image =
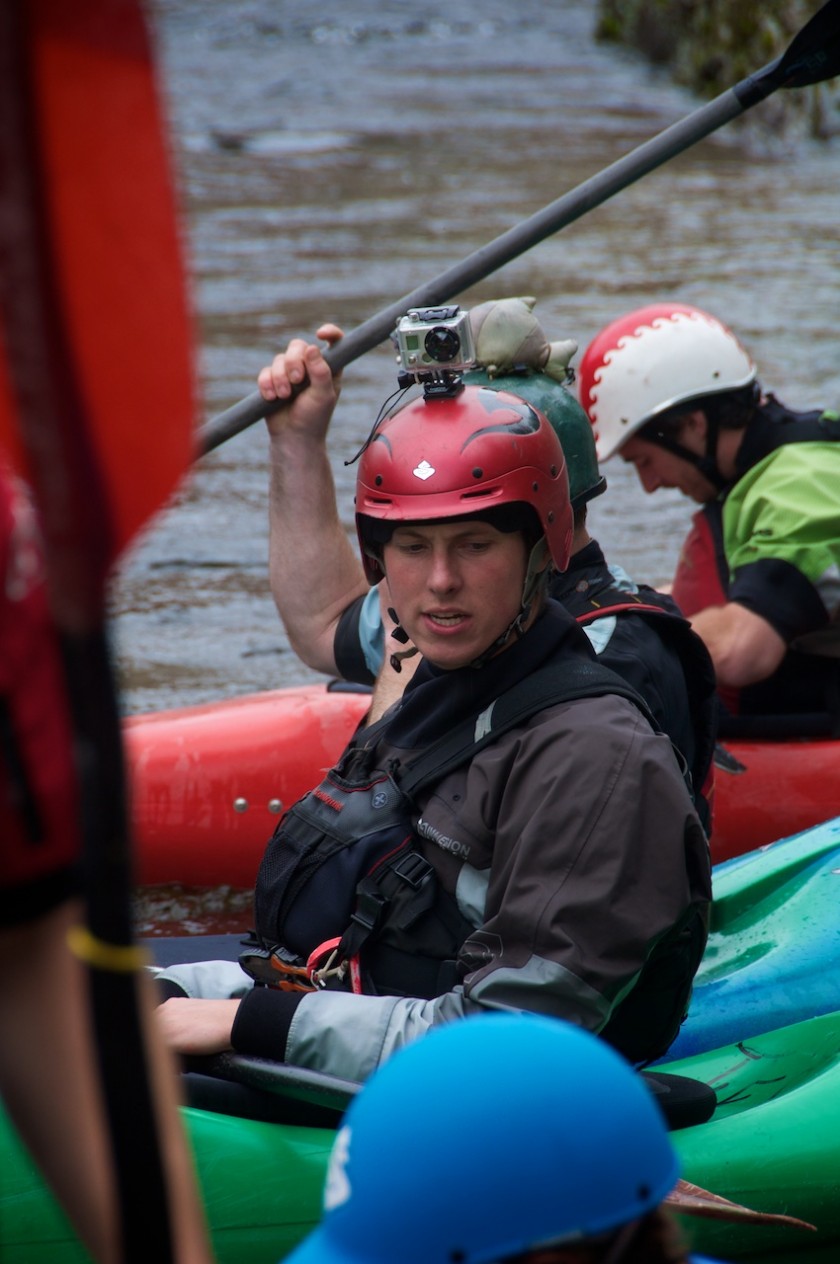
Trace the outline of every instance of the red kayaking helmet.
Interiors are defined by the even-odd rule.
[[[383,420],[362,453],[357,477],[356,521],[366,575],[373,585],[382,578],[381,550],[398,524],[480,516],[504,530],[533,528],[534,540],[544,537],[555,569],[566,570],[571,552],[573,522],[565,460],[559,439],[544,414],[515,394],[467,385],[455,395],[418,399]]]

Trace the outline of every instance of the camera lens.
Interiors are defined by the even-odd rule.
[[[424,342],[425,349],[430,358],[439,363],[451,362],[457,357],[461,347],[461,341],[457,332],[445,326],[436,326],[426,334]]]

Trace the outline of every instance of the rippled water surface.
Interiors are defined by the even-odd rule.
[[[351,327],[549,203],[699,104],[634,56],[593,43],[595,5],[585,0],[404,4],[368,2],[315,6],[265,0],[157,0],[157,26],[190,254],[205,421],[254,389],[257,370],[294,333],[310,333],[327,317]],[[748,129],[731,126],[622,193],[460,298],[464,302],[531,293],[550,339],[573,335],[582,347],[605,321],[642,302],[675,296],[708,307],[732,323],[759,361],[763,380],[794,407],[840,402],[837,265],[840,258],[840,140],[822,143],[777,135],[774,100],[755,108]],[[261,423],[197,464],[173,505],[157,519],[125,564],[114,592],[114,625],[128,711],[168,708],[311,679],[289,648],[267,588],[266,441]],[[676,492],[644,498],[631,471],[608,464],[609,492],[592,506],[591,525],[609,554],[641,579],[668,580],[690,510]],[[394,384],[391,348],[376,351],[350,367],[332,433],[335,474],[349,528],[352,476],[344,467]]]

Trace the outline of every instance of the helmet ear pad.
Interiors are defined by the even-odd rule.
[[[434,522],[487,514],[503,506],[526,505],[533,511],[557,569],[565,570],[571,553],[573,526],[565,459],[560,441],[545,416],[519,396],[469,385],[453,397],[418,399],[382,421],[360,457],[356,494],[356,515],[363,562],[369,581],[376,584],[382,576],[381,541],[371,520],[381,523]],[[513,529],[521,529],[521,518]]]

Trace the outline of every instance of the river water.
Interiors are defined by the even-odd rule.
[[[561,195],[696,107],[697,102],[636,56],[594,43],[595,0],[427,1],[416,9],[385,0],[318,6],[272,0],[157,0],[154,12],[191,268],[203,422],[253,390],[257,371],[295,333],[311,333],[327,317],[349,329]],[[775,99],[754,109],[748,126],[730,125],[460,297],[462,303],[529,293],[550,339],[573,336],[582,347],[605,321],[641,303],[674,296],[707,307],[731,322],[758,360],[764,382],[793,406],[840,405],[837,267],[840,256],[840,139],[822,143],[779,133]],[[267,585],[267,443],[261,422],[197,464],[170,507],[158,517],[123,565],[113,593],[113,624],[126,712],[172,708],[316,678],[290,652]],[[675,492],[644,497],[632,472],[611,461],[608,494],[592,504],[590,523],[608,553],[640,579],[662,583],[670,577],[690,509]],[[350,529],[353,473],[344,468],[396,380],[389,346],[351,365],[332,432],[332,453],[343,513]]]

